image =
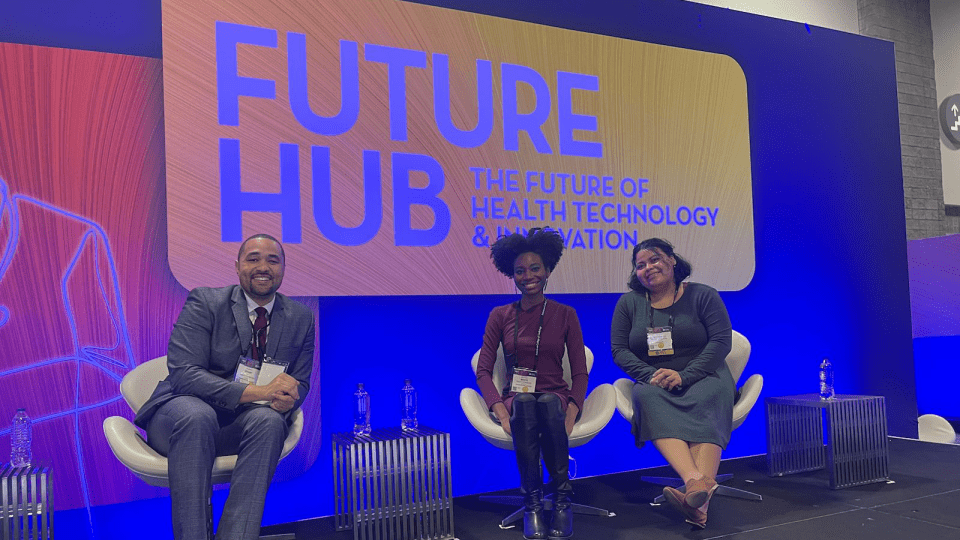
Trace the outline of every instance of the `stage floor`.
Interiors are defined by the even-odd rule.
[[[722,538],[749,540],[807,540],[813,538],[855,540],[960,539],[960,446],[921,442],[917,440],[890,438],[890,482],[833,490],[829,489],[827,472],[821,471],[772,478],[767,475],[765,455],[722,461],[720,473],[734,473],[728,485],[761,494],[763,501],[751,501],[715,496],[711,502],[707,529],[699,530],[687,524],[667,505],[650,505],[661,488],[640,481],[640,475],[670,476],[665,467],[574,480],[575,502],[600,507],[615,513],[616,517],[575,516],[575,539],[699,539]],[[482,502],[474,495],[454,499],[454,518],[456,536],[461,540],[522,540],[522,530],[501,530],[497,523],[514,508]],[[352,531],[335,532],[331,517],[263,528],[262,534],[295,532],[298,540],[353,539]],[[517,494],[516,490],[497,494]]]

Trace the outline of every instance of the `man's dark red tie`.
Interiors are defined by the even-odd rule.
[[[259,361],[263,361],[263,354],[265,353],[266,333],[266,328],[268,324],[266,315],[268,311],[263,307],[257,307],[255,310],[257,316],[253,325],[253,354],[255,359]]]

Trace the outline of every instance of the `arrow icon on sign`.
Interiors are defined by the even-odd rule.
[[[955,94],[948,97],[941,102],[939,109],[939,114],[942,133],[955,146],[953,149],[960,148],[960,94]]]

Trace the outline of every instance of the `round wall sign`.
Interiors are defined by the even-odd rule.
[[[943,100],[939,109],[939,114],[941,127],[947,139],[957,146],[960,146],[960,94],[955,94]]]

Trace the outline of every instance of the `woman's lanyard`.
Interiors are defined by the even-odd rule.
[[[655,327],[653,319],[654,319],[654,310],[651,299],[649,291],[646,292],[646,297],[648,301],[648,327]],[[671,307],[676,304],[680,286],[678,285],[676,288],[674,296],[673,301],[669,307]],[[674,326],[674,316],[671,314],[669,317],[667,326],[671,328]]]
[[[520,317],[521,305],[521,301],[518,301],[516,313],[514,337],[514,368],[519,367],[518,342]],[[547,301],[545,298],[540,316],[535,350],[535,362],[533,368],[535,370],[538,364],[539,356],[539,348]]]
[[[664,327],[656,327],[653,322],[654,312],[650,295],[648,290],[646,297],[648,301],[648,315],[647,340],[648,348],[647,355],[652,356],[674,355],[672,336],[672,332],[674,321],[674,315],[669,315],[668,325]],[[679,286],[677,286],[671,306],[675,305],[679,291]]]

